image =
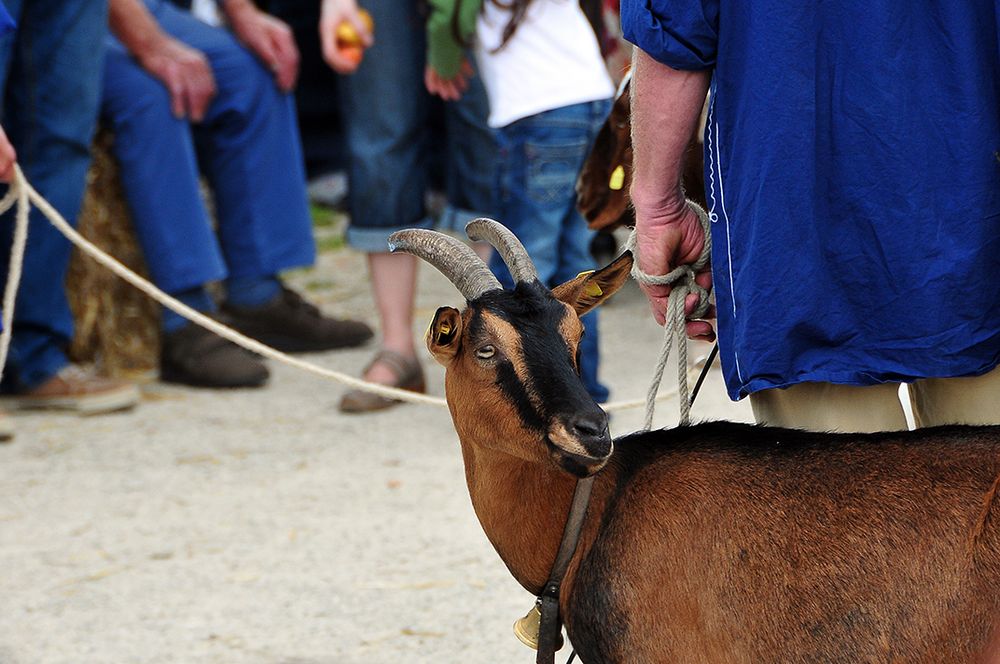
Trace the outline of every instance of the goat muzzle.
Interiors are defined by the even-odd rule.
[[[613,442],[608,429],[607,415],[601,410],[554,419],[549,427],[546,438],[550,453],[557,464],[568,472],[578,477],[587,477],[596,473],[602,469],[610,457],[613,450]]]

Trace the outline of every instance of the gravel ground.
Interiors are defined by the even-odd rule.
[[[150,383],[144,387],[144,403],[133,413],[91,418],[35,414],[16,417],[17,438],[0,452],[0,664],[220,662],[225,664],[482,663],[533,662],[533,654],[511,635],[511,622],[529,608],[533,599],[514,582],[481,531],[468,501],[456,437],[446,410],[408,404],[380,414],[346,417],[335,410],[341,387],[287,367],[274,366],[270,385],[255,391],[202,391]],[[637,289],[631,284],[602,310],[603,374],[616,399],[643,397],[661,337]],[[346,249],[324,252],[316,270],[293,277],[327,311],[374,320],[362,257]],[[694,418],[750,421],[749,404],[728,402],[718,370],[713,370],[694,410]],[[437,306],[460,302],[455,290],[428,266],[421,271],[415,331],[421,335]],[[370,348],[311,356],[317,363],[357,374],[372,352]],[[641,423],[641,410],[614,414],[614,433],[629,432]],[[442,395],[443,371],[425,355],[431,392]],[[673,399],[659,405],[657,425],[676,422],[677,404]]]

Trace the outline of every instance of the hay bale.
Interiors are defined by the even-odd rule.
[[[70,265],[67,286],[70,305],[76,322],[76,334],[69,353],[75,361],[96,363],[107,375],[132,377],[157,370],[160,344],[159,305],[91,259],[74,250]],[[88,176],[87,189],[78,227],[82,235],[138,273],[147,276],[142,252],[136,240],[119,178],[119,168],[111,152],[113,137],[107,130],[98,132],[92,150],[93,161]]]

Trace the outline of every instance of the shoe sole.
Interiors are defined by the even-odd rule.
[[[160,381],[166,383],[176,384],[194,387],[214,389],[227,389],[258,388],[264,386],[268,381],[270,376],[269,372],[264,374],[262,377],[238,382],[224,383],[193,379],[186,373],[174,370],[168,367],[161,367],[160,374]]]
[[[364,393],[362,399],[367,400],[359,403],[352,400],[348,394],[342,399],[338,407],[339,411],[346,414],[361,414],[380,411],[405,403],[401,400],[387,398],[371,393]],[[424,382],[417,384],[402,386],[389,386],[421,394],[426,393],[426,387]]]
[[[50,410],[76,413],[85,416],[128,410],[136,406],[140,399],[140,392],[134,384],[117,389],[104,392],[76,396],[54,397],[11,396],[3,398],[3,404],[11,409],[20,410]]]

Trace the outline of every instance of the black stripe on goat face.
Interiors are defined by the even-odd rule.
[[[551,458],[566,471],[578,476],[587,476],[602,468],[612,450],[606,415],[587,392],[579,375],[577,354],[582,326],[573,309],[557,300],[542,286],[536,282],[531,284],[521,283],[512,291],[489,293],[476,301],[477,311],[470,322],[469,340],[493,339],[500,353],[496,366],[496,382],[502,393],[516,408],[524,428],[533,431],[543,439]]]

